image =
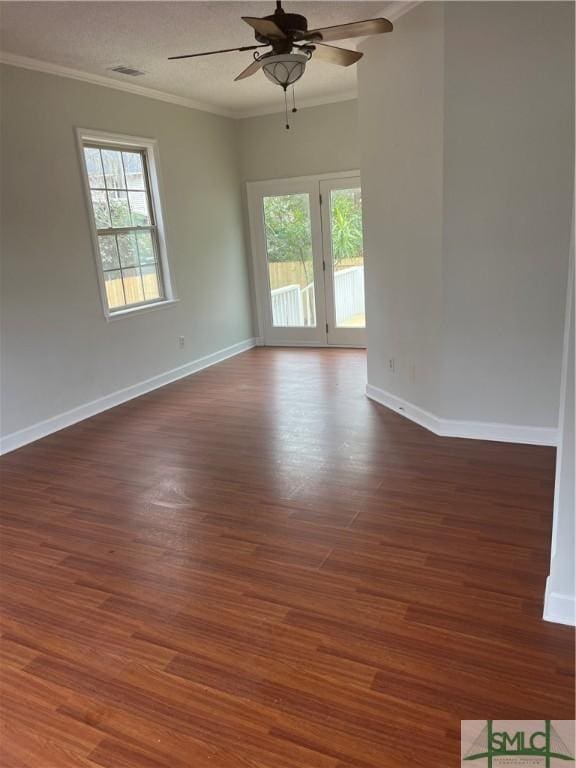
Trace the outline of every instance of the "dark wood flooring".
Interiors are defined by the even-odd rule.
[[[0,764],[3,768],[394,768],[459,766],[461,718],[573,718],[573,630],[541,621],[550,545],[554,451],[547,448],[439,438],[365,398],[365,355],[355,350],[256,349],[5,456],[2,460],[2,740]]]

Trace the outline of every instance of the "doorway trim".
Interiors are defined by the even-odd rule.
[[[256,328],[255,333],[259,345],[264,345],[265,311],[264,303],[268,284],[268,276],[264,273],[265,267],[264,260],[258,248],[259,227],[257,222],[261,220],[262,214],[260,202],[262,196],[268,192],[272,194],[277,190],[279,185],[304,185],[317,184],[319,188],[322,181],[349,178],[361,178],[360,170],[349,170],[295,177],[278,178],[246,182],[251,257],[250,262],[250,278],[253,303],[255,311]],[[327,338],[324,342],[314,341],[299,341],[296,346],[365,348],[365,344],[328,344]],[[295,342],[287,341],[274,341],[274,346],[295,346]]]

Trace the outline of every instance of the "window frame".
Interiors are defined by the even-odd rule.
[[[158,141],[154,139],[90,129],[75,128],[80,164],[88,216],[101,303],[104,315],[107,321],[113,320],[172,305],[178,301],[173,286],[167,248],[162,203],[162,193],[159,166]],[[157,267],[162,283],[163,297],[111,309],[108,305],[104,272],[99,247],[99,234],[93,209],[90,185],[83,148],[92,146],[129,151],[138,151],[144,154],[147,183],[147,195],[150,209],[151,225],[142,229],[155,231],[155,245],[158,251],[158,260]],[[134,231],[134,227],[110,229],[121,234],[127,231]]]

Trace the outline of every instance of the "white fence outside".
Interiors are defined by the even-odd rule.
[[[271,291],[273,322],[274,326],[286,327],[295,326],[304,326],[304,321],[303,304],[301,294],[301,290],[299,284],[296,284],[277,289]]]
[[[336,325],[342,325],[356,315],[363,314],[365,310],[364,293],[364,270],[363,266],[357,266],[344,269],[334,273],[334,282]]]
[[[315,301],[314,284],[312,283],[302,289],[298,284],[290,285],[271,291],[273,325],[276,327],[315,326]],[[338,271],[334,273],[334,285],[336,316],[336,324],[341,325],[356,315],[364,313],[364,266],[355,266]]]

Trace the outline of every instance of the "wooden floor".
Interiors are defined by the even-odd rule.
[[[447,768],[458,765],[461,718],[574,718],[572,630],[540,620],[549,557],[554,459],[553,449],[439,438],[365,398],[365,355],[355,350],[256,349],[3,457],[2,543],[2,768],[311,768]]]

